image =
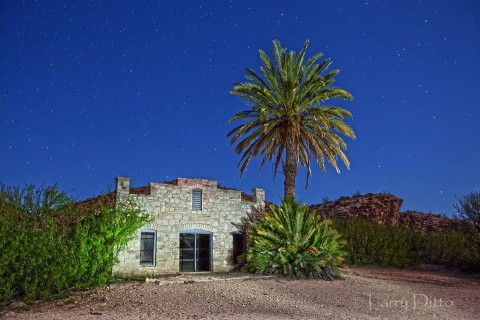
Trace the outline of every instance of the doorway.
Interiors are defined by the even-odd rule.
[[[211,271],[212,234],[206,231],[200,230],[188,230],[180,233],[179,238],[180,262],[180,271],[184,272],[188,272]]]
[[[233,240],[233,245],[232,256],[233,264],[236,265],[242,264],[242,261],[238,258],[246,252],[246,234],[242,232],[235,232],[232,234]]]

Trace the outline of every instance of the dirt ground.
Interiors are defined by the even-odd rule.
[[[153,279],[143,282],[116,283],[100,290],[77,293],[71,297],[60,301],[38,303],[27,307],[29,311],[7,311],[0,314],[0,318],[11,319],[147,319],[364,319],[480,319],[480,280],[471,277],[461,276],[450,273],[389,269],[352,267],[345,270],[344,279],[335,281],[295,280],[272,277],[258,277],[239,274],[189,274],[162,279]],[[21,306],[16,309],[27,309]]]

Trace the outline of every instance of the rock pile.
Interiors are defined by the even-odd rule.
[[[319,213],[325,218],[331,218],[336,217],[342,219],[352,218],[353,217],[362,218],[382,224],[390,224],[425,232],[449,230],[455,230],[465,232],[469,232],[475,230],[472,224],[463,220],[453,219],[437,214],[429,214],[413,211],[400,212],[400,210],[403,200],[391,194],[369,194],[363,195],[358,195],[350,197],[342,197],[335,201],[327,201],[323,203],[310,206],[311,209]]]
[[[464,232],[470,232],[475,230],[472,224],[464,220],[456,219],[451,219],[447,217],[437,214],[429,214],[413,211],[400,212],[399,225],[416,230],[423,232],[427,232],[449,230],[454,230]]]
[[[398,224],[400,208],[403,202],[403,200],[391,194],[372,194],[370,193],[365,195],[359,195],[351,197],[342,197],[335,201],[328,201],[321,204],[313,205],[310,208],[316,211],[324,217],[327,218],[337,217],[343,219],[354,217],[359,217],[374,221],[380,224]]]

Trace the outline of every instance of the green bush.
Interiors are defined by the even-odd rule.
[[[426,246],[426,237],[417,231],[404,229],[400,227],[387,225],[381,225],[375,222],[357,218],[351,218],[344,220],[335,220],[335,227],[342,235],[347,244],[345,248],[347,253],[346,260],[348,264],[363,265],[376,265],[384,267],[397,267],[402,268],[416,265],[422,262]]]
[[[335,228],[341,233],[346,241],[346,263],[356,265],[375,265],[385,267],[410,267],[422,264],[440,265],[468,271],[480,272],[480,232],[463,233],[459,231],[440,231],[423,234],[417,231],[396,226],[378,224],[375,222],[357,218],[350,219],[334,221]]]
[[[424,260],[427,263],[447,266],[466,271],[480,272],[480,232],[463,233],[451,230],[449,231],[434,232],[427,235],[428,243]]]
[[[322,220],[320,216],[294,201],[289,200],[283,201],[281,207],[272,206],[261,219],[250,224],[249,237],[249,245],[247,253],[247,270],[252,272],[266,274],[276,274],[298,278],[303,277],[321,278],[331,280],[339,275],[338,267],[342,264],[343,251],[339,233],[334,230],[330,220]]]
[[[100,201],[93,205],[84,205],[76,203],[63,192],[59,192],[56,186],[35,188],[32,184],[21,189],[17,187],[7,187],[0,183],[0,307],[6,305],[13,299],[28,301],[39,299],[45,299],[58,294],[64,294],[73,289],[84,289],[104,285],[111,277],[111,271],[119,252],[133,235],[148,219],[132,204],[125,203],[115,207],[100,196]]]

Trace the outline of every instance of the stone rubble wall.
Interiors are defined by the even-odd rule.
[[[129,178],[118,177],[117,182],[117,200],[128,199],[134,200],[147,213],[155,220],[137,232],[134,239],[130,241],[125,251],[120,254],[119,258],[120,262],[114,267],[114,274],[147,274],[175,273],[179,271],[179,232],[187,230],[199,229],[212,233],[212,271],[226,271],[231,270],[230,259],[233,242],[232,233],[239,230],[231,223],[237,223],[251,210],[252,206],[264,205],[265,194],[262,189],[254,189],[254,194],[252,198],[259,201],[255,202],[242,200],[242,192],[223,188],[219,189],[216,181],[203,179],[192,179],[178,178],[176,184],[168,183],[150,183],[149,188],[137,188],[142,190],[149,190],[149,194],[138,193],[129,189]],[[151,229],[157,231],[156,254],[156,266],[140,266],[140,232],[145,229]],[[195,187],[202,189],[202,211],[192,211],[192,191]]]

